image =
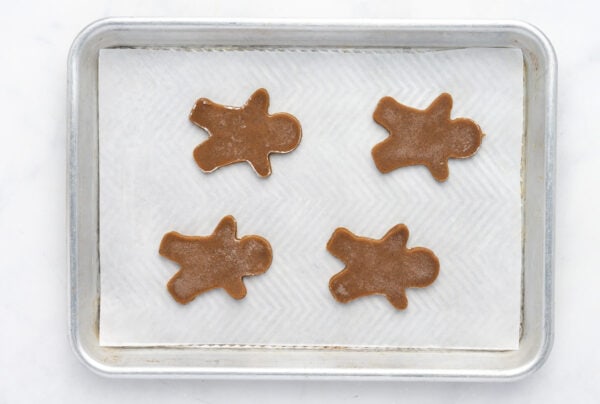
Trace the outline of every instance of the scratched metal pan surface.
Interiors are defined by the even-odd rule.
[[[91,369],[106,376],[141,377],[291,378],[295,377],[412,380],[503,380],[523,377],[538,369],[549,354],[553,337],[553,268],[556,83],[556,60],[551,44],[539,30],[525,23],[510,21],[409,21],[383,20],[371,21],[249,20],[241,21],[225,20],[113,18],[97,21],[83,30],[73,43],[68,62],[69,199],[68,226],[69,261],[70,331],[72,345],[76,354]],[[517,350],[415,349],[304,349],[300,347],[222,347],[190,346],[104,347],[99,342],[100,263],[99,246],[98,62],[100,50],[110,48],[193,48],[214,46],[257,47],[323,47],[440,49],[477,48],[517,48],[522,51],[524,60],[524,139],[522,184],[524,225],[523,236],[521,334]]]

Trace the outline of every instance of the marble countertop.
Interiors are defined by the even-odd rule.
[[[0,284],[0,403],[33,402],[198,402],[202,403],[255,402],[267,403],[292,402],[417,402],[421,403],[596,402],[600,396],[600,327],[595,320],[600,312],[599,286],[600,238],[599,192],[600,102],[600,29],[597,20],[600,4],[591,0],[554,2],[511,0],[499,2],[422,0],[418,1],[308,0],[284,5],[272,0],[191,2],[184,0],[165,2],[110,1],[80,2],[72,0],[43,1],[5,2],[0,18],[2,53],[0,60],[0,111],[0,268],[6,276]],[[547,362],[538,372],[520,381],[505,383],[349,382],[295,380],[291,381],[126,380],[102,378],[90,372],[73,354],[69,345],[67,325],[66,173],[66,59],[71,41],[88,22],[108,16],[287,17],[378,18],[468,18],[519,19],[534,24],[547,34],[557,51],[559,66],[556,222],[555,333],[554,347]]]

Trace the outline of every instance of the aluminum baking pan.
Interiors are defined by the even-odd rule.
[[[523,377],[540,367],[549,353],[553,336],[553,271],[556,84],[556,60],[551,44],[539,30],[525,23],[510,21],[412,21],[386,20],[367,21],[311,20],[226,20],[113,18],[95,22],[82,31],[72,45],[68,64],[68,115],[69,263],[70,331],[73,348],[82,361],[95,371],[105,375],[137,377],[187,377],[288,378],[300,376],[316,378],[502,380]],[[524,114],[525,136],[523,182],[524,219],[523,248],[522,330],[518,350],[505,351],[419,349],[312,349],[277,347],[218,348],[197,346],[174,347],[112,348],[99,346],[98,322],[100,293],[99,276],[101,268],[98,250],[99,228],[98,205],[98,57],[100,49],[120,47],[207,47],[211,46],[262,47],[444,48],[491,47],[519,48],[523,52],[525,73]]]

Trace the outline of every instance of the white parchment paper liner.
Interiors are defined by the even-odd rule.
[[[519,49],[472,49],[441,51],[379,50],[173,50],[111,49],[101,51],[99,76],[100,162],[100,241],[101,283],[100,344],[110,346],[205,344],[418,347],[489,349],[514,349],[518,347],[521,295],[521,150],[523,131],[523,60]],[[371,117],[379,98],[388,95],[416,108],[424,108],[444,90],[454,97],[453,117],[470,117],[487,133],[475,158],[450,161],[450,179],[445,183],[436,183],[425,167],[409,167],[383,176],[376,170],[370,155],[371,147],[388,135]],[[397,312],[382,296],[370,296],[345,305],[336,302],[329,293],[328,280],[344,266],[324,249],[335,227],[343,226],[362,236],[379,238],[396,223],[405,223],[410,229],[409,247],[424,246],[434,251],[441,262],[440,275],[432,287],[408,290],[409,308]],[[188,114],[196,99],[202,96],[227,105],[240,106],[259,87],[267,88],[271,96],[270,112],[290,112],[302,122],[303,141],[293,153],[272,156],[273,175],[266,179],[259,178],[247,164],[235,164],[206,175],[195,164],[191,151],[208,136],[188,121]],[[248,297],[238,302],[219,289],[204,294],[184,307],[175,302],[166,290],[166,282],[178,269],[176,264],[157,255],[162,234],[172,230],[189,235],[206,235],[229,213],[237,218],[239,236],[256,233],[270,240],[274,253],[273,265],[265,275],[245,279]]]

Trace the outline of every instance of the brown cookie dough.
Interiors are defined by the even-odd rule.
[[[259,176],[265,177],[271,175],[271,167],[269,157],[270,153],[289,153],[297,147],[301,139],[301,125],[295,117],[286,113],[268,114],[269,100],[269,93],[262,88],[253,93],[245,105],[240,108],[221,105],[204,98],[199,99],[191,111],[189,118],[193,123],[207,131],[211,137],[194,149],[194,158],[199,167],[206,172],[211,172],[220,167],[238,162],[247,161],[253,168]]]
[[[388,130],[391,135],[372,149],[372,155],[377,168],[383,173],[387,173],[395,169],[413,165],[425,165],[437,181],[444,181],[449,177],[448,158],[466,158],[475,154],[482,142],[483,133],[478,125],[471,120],[466,118],[450,119],[452,104],[451,94],[443,93],[434,100],[429,107],[424,110],[415,109],[401,104],[390,97],[385,97],[380,100],[373,115],[374,120]]]
[[[337,301],[344,303],[363,296],[374,294],[385,295],[391,304],[398,309],[405,309],[408,304],[405,288],[426,287],[435,281],[439,271],[439,261],[433,252],[425,248],[418,247],[410,249],[405,248],[410,233],[405,225],[399,224],[390,229],[383,238],[379,240],[361,237],[355,235],[345,228],[339,228],[334,232],[327,245],[328,251],[347,265],[344,269],[332,277],[329,283],[329,287],[332,294]]]
[[[224,288],[234,299],[242,299],[246,294],[246,289],[242,277],[262,274],[267,271],[272,261],[272,252],[269,242],[262,237],[254,235],[246,236],[241,239],[236,238],[237,226],[235,219],[231,216],[226,216],[219,223],[212,234],[208,236],[185,236],[175,232],[165,234],[160,245],[159,254],[180,264],[181,268],[169,281],[167,287],[174,299],[181,304],[187,304],[203,292],[216,288]]]

